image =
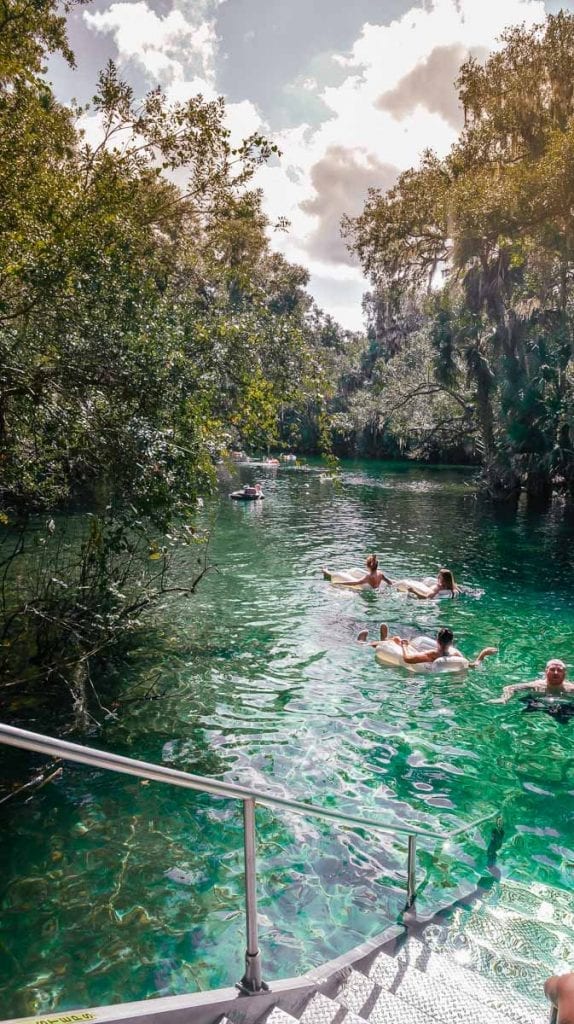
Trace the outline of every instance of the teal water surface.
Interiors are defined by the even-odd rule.
[[[529,714],[518,698],[504,707],[487,703],[505,684],[538,677],[549,655],[573,661],[574,522],[558,500],[545,512],[493,507],[478,501],[473,474],[464,470],[377,463],[345,464],[337,486],[314,471],[240,469],[205,514],[214,525],[210,553],[219,570],[207,576],[195,599],[170,603],[135,653],[122,681],[125,695],[161,676],[162,700],[127,703],[119,719],[110,719],[86,741],[94,746],[347,811],[447,831],[495,810],[501,812],[504,830],[496,863],[503,878],[571,891],[574,841],[572,760],[574,721],[561,722],[542,711]],[[241,975],[244,943],[241,810],[234,803],[76,766],[65,766],[61,777],[26,800],[18,797],[1,806],[0,1017],[9,1017],[169,994],[236,982]],[[289,976],[348,949],[396,920],[405,897],[405,839],[323,826],[318,820],[258,809],[260,931],[266,978]],[[470,656],[489,643],[501,652],[464,677],[419,675],[377,664],[372,650],[354,643],[359,628],[368,627],[373,637],[383,619],[395,628],[434,634],[439,625],[450,625],[462,650]],[[419,844],[420,911],[443,905],[485,883],[489,830],[485,827],[452,844]],[[396,592],[356,593],[334,588],[322,579],[321,565],[344,569],[358,565],[374,550],[391,576],[427,576],[446,564],[462,582],[485,591],[482,597],[420,603]],[[264,480],[265,501],[247,504],[229,502],[227,490],[257,478]],[[28,755],[3,749],[0,763],[11,771]]]

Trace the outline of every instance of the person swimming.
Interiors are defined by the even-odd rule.
[[[505,686],[500,697],[491,699],[488,703],[507,703],[515,693],[523,693],[529,696],[552,696],[550,697],[569,695],[574,696],[574,683],[566,681],[566,665],[562,660],[553,658],[548,661],[545,668],[544,678],[525,683],[513,684]]]
[[[392,585],[392,581],[378,566],[378,560],[376,554],[372,554],[367,557],[366,561],[367,573],[362,577],[346,580],[337,580],[337,586],[346,586],[357,587],[363,585],[368,585],[377,590],[382,582]],[[325,567],[322,570],[326,579],[330,579],[335,572]]]
[[[548,715],[563,725],[568,723],[574,716],[574,701],[570,699],[561,699],[554,697],[525,695],[518,699],[523,706],[523,713],[529,713],[540,712]]]
[[[424,596],[417,590],[410,587],[406,589],[408,593],[422,600],[428,600],[433,599],[439,595],[443,596],[443,592],[448,591],[453,598],[461,592],[455,581],[452,571],[445,568],[439,570],[436,583]]]
[[[253,485],[245,484],[243,490],[246,495],[250,497],[257,497],[262,495],[262,488],[260,482]]]
[[[408,653],[406,649],[412,641],[398,636],[389,638],[403,648],[403,659],[405,664],[410,665],[431,663],[440,658],[451,657],[466,658],[453,644],[454,636],[452,631],[447,627],[442,627],[437,634],[435,649],[413,654]],[[368,641],[368,630],[362,630],[357,637],[359,642],[367,643],[375,648],[382,642],[388,640],[388,628],[384,622],[380,627],[380,639],[376,641]],[[498,653],[498,649],[490,646],[481,650],[474,660],[469,660],[469,667],[475,667],[483,661],[485,657]]]

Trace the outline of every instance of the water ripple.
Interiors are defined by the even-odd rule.
[[[110,721],[95,745],[327,807],[446,832],[497,809],[504,828],[496,865],[503,882],[494,886],[487,827],[451,843],[419,842],[420,914],[481,890],[479,910],[462,906],[450,921],[427,928],[427,941],[450,948],[459,959],[508,977],[525,991],[568,955],[574,935],[571,904],[574,839],[571,729],[542,713],[526,715],[519,701],[503,707],[487,703],[506,683],[534,678],[550,653],[574,661],[572,583],[574,526],[562,508],[535,517],[521,505],[514,514],[478,502],[472,475],[453,470],[361,464],[344,469],[339,483],[326,486],[314,474],[239,468],[237,483],[263,478],[266,501],[245,506],[220,498],[210,552],[221,573],[207,578],[193,602],[174,603],[125,671],[125,687],[146,686],[161,669],[165,700],[132,704],[117,722]],[[0,971],[2,1003],[11,1017],[129,999],[235,982],[242,972],[242,832],[240,808],[226,801],[75,767],[27,804],[7,803],[3,813],[14,842],[0,853],[4,884],[0,936],[7,953]],[[261,938],[268,979],[307,969],[394,923],[404,901],[406,840],[402,836],[346,829],[262,808],[257,811]],[[464,677],[418,676],[377,664],[371,649],[354,642],[361,627],[375,635],[382,620],[395,631],[434,633],[440,625],[451,625],[461,649],[471,657],[488,643],[500,647],[500,655]],[[357,593],[330,587],[320,568],[357,566],[371,550],[391,576],[427,576],[447,564],[461,582],[485,591],[481,601],[417,602],[389,590]]]

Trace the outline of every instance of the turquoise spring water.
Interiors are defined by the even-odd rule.
[[[493,508],[478,501],[471,472],[378,463],[346,464],[337,487],[312,471],[239,469],[205,514],[213,523],[212,557],[221,572],[208,575],[196,598],[166,606],[158,629],[143,639],[122,682],[125,689],[161,676],[164,699],[132,704],[87,740],[93,746],[332,807],[445,831],[499,810],[505,830],[497,861],[503,879],[573,891],[573,721],[562,723],[542,712],[528,713],[518,699],[504,707],[487,703],[505,684],[535,678],[551,654],[574,662],[573,602],[574,523],[558,501],[545,513]],[[1,806],[0,1016],[7,1018],[232,984],[242,975],[244,942],[241,811],[230,802],[70,764],[60,778],[27,799],[15,798]],[[405,839],[327,826],[313,819],[258,809],[260,934],[265,978],[287,977],[344,951],[396,921],[405,897]],[[471,656],[487,643],[500,647],[500,654],[463,678],[415,675],[377,664],[372,651],[353,643],[359,629],[368,626],[373,636],[381,620],[427,633],[449,624],[462,650]],[[355,593],[333,588],[321,577],[321,565],[343,568],[359,565],[367,552],[378,551],[383,568],[395,576],[426,576],[446,564],[460,581],[484,590],[483,598],[424,603],[396,593]],[[420,909],[449,903],[485,880],[487,827],[451,845],[419,844]],[[264,480],[265,501],[246,505],[229,501],[227,490],[257,478]],[[0,750],[2,770],[16,771],[24,753]]]

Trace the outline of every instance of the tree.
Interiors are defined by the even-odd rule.
[[[516,28],[503,35],[504,48],[480,65],[472,58],[462,66],[458,84],[467,122],[460,138],[444,161],[427,152],[419,168],[405,172],[386,195],[373,190],[361,216],[344,224],[350,243],[376,284],[382,278],[403,289],[436,286],[442,274],[447,295],[435,332],[436,339],[450,335],[452,347],[462,355],[472,384],[482,436],[486,477],[493,493],[514,493],[523,481],[531,493],[546,493],[558,469],[571,479],[572,452],[565,449],[566,379],[572,353],[572,236],[573,182],[571,174],[573,93],[570,70],[574,56],[574,18],[561,12],[532,29]]]
[[[120,647],[143,613],[169,593],[192,593],[209,565],[204,557],[205,537],[196,524],[197,496],[215,486],[215,463],[237,436],[252,444],[267,444],[277,436],[277,421],[284,403],[304,400],[317,372],[308,348],[306,273],[271,253],[260,194],[250,186],[255,169],[277,149],[258,133],[232,148],[223,103],[196,96],[184,104],[169,105],[159,89],[138,100],[110,63],[101,75],[93,106],[103,128],[100,144],[89,145],[76,125],[79,112],[60,105],[41,76],[45,53],[59,48],[71,62],[63,19],[54,4],[41,0],[31,7],[16,0],[5,0],[0,16],[0,352],[0,540],[2,660],[4,677],[36,689],[38,678],[61,690],[83,714],[87,707],[92,665]],[[169,578],[170,552],[196,546],[200,562],[186,586]],[[57,513],[71,509],[83,515],[75,534],[64,539]],[[39,534],[34,512],[52,527]],[[31,657],[35,664],[33,680],[23,666]],[[188,182],[181,188],[172,180],[175,171]],[[29,571],[37,554],[40,571]]]

